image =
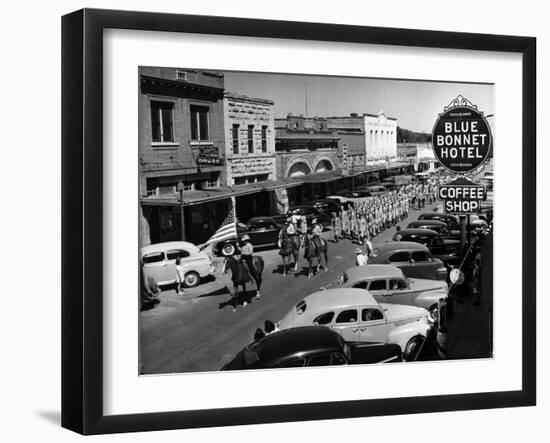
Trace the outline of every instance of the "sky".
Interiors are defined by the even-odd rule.
[[[341,77],[296,75],[222,71],[225,76],[225,89],[231,92],[274,101],[275,118],[285,117],[289,113],[312,116],[346,116],[354,112],[360,114],[366,113],[375,114],[382,110],[389,117],[397,118],[398,126],[414,131],[430,133],[439,114],[457,95],[462,95],[473,103],[487,116],[494,113],[494,85],[483,84],[461,83]],[[307,114],[306,111],[306,84],[307,86]]]

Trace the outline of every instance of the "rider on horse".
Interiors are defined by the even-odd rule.
[[[240,241],[239,249],[241,262],[242,262],[246,265],[251,276],[252,276],[254,271],[253,264],[253,246],[250,241],[250,237],[246,234],[244,234]]]
[[[296,226],[293,221],[292,218],[288,218],[285,224],[279,233],[278,240],[278,245],[282,248],[280,254],[286,256],[289,251],[286,250],[291,247],[293,242],[292,241],[298,233]]]

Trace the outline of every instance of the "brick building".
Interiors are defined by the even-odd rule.
[[[276,209],[276,203],[274,194],[272,190],[273,184],[277,177],[275,154],[274,103],[269,100],[244,96],[226,91],[224,95],[225,159],[225,174],[228,186],[250,184],[259,184],[258,192],[243,195],[236,198],[237,213],[240,220],[246,220],[255,215],[268,215],[274,213]]]
[[[225,204],[208,199],[209,191],[226,184],[225,171],[221,156],[224,150],[223,74],[212,72],[170,68],[139,67],[139,145],[141,214],[140,239],[142,245],[181,238],[181,227],[177,186],[182,182],[185,207],[185,237],[216,229],[228,212]]]
[[[277,166],[277,176],[301,181],[303,185],[291,189],[279,191],[279,199],[291,205],[301,203],[333,192],[334,182],[341,178],[341,153],[340,140],[336,132],[329,129],[326,118],[319,117],[307,118],[301,115],[295,116],[290,114],[285,118],[280,118],[275,121],[276,134],[275,143]]]

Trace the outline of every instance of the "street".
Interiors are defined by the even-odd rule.
[[[284,277],[281,272],[281,259],[276,248],[255,251],[255,255],[261,255],[265,262],[261,298],[255,299],[255,285],[247,286],[247,298],[249,302],[246,307],[241,306],[234,312],[229,290],[234,291],[230,278],[221,273],[222,257],[216,257],[217,270],[214,278],[186,291],[183,296],[177,296],[174,289],[165,290],[160,296],[161,302],[156,309],[140,312],[140,374],[151,374],[206,371],[218,370],[246,345],[253,341],[254,332],[258,328],[262,328],[266,319],[277,322],[302,298],[335,281],[342,272],[355,264],[354,249],[358,246],[349,240],[342,240],[338,243],[333,243],[331,230],[326,230],[322,235],[329,241],[329,271],[322,271],[308,280],[305,268],[306,262],[301,255],[298,272]],[[492,306],[492,288],[486,288],[481,306],[471,306],[471,299],[458,300],[449,319],[448,358],[466,358],[490,356],[490,310]],[[433,335],[427,342],[419,359],[424,360],[439,359]],[[394,226],[375,237],[373,246],[389,241],[395,232]],[[404,227],[421,213],[432,210],[432,205],[420,210],[410,210],[408,218],[399,224]],[[468,321],[472,314],[468,311],[475,311],[476,322]],[[486,266],[484,274],[490,275]],[[491,282],[490,277],[483,282]]]

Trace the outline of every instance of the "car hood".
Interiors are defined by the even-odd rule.
[[[448,292],[448,286],[446,282],[438,280],[421,279],[413,278],[409,278],[410,286],[411,290],[416,291],[435,291]]]
[[[420,318],[424,318],[427,322],[427,313],[426,309],[418,307],[406,305],[396,304],[389,304],[381,303],[380,305],[385,311],[389,321],[395,322],[396,321],[411,320]]]

